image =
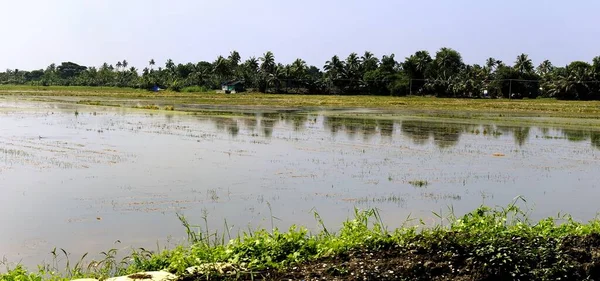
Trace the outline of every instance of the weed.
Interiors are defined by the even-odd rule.
[[[65,250],[53,251],[54,257],[63,256],[67,257],[65,274],[58,274],[55,266],[40,267],[39,272],[28,272],[23,266],[16,266],[0,276],[1,281],[17,281],[66,280],[83,277],[102,278],[122,274],[132,274],[145,271],[168,270],[183,277],[198,280],[251,279],[257,276],[271,276],[273,280],[332,279],[336,276],[354,276],[362,280],[366,276],[373,276],[372,280],[384,279],[403,280],[542,280],[596,280],[599,275],[593,263],[593,256],[600,248],[600,220],[593,220],[586,224],[574,221],[570,216],[561,215],[534,223],[529,220],[529,210],[519,207],[525,200],[518,196],[508,206],[493,208],[482,206],[458,218],[451,207],[447,213],[438,212],[433,214],[440,219],[440,223],[430,228],[406,225],[393,231],[387,230],[377,209],[361,210],[355,209],[354,217],[345,221],[339,231],[334,233],[326,229],[320,215],[314,212],[315,218],[323,228],[321,232],[312,235],[305,227],[292,226],[286,231],[260,229],[243,233],[230,240],[211,238],[219,236],[217,232],[211,233],[206,227],[192,226],[182,214],[178,216],[188,235],[189,245],[154,253],[142,249],[136,250],[125,260],[119,262],[115,259],[116,249],[105,253],[105,260],[84,266],[84,256],[72,266]],[[128,275],[136,279],[144,279],[145,275]],[[208,216],[206,212],[201,216],[206,225]]]
[[[425,180],[414,180],[407,182],[414,187],[419,188],[427,187],[429,184],[429,182]]]

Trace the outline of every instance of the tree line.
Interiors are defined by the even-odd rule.
[[[10,69],[0,73],[0,84],[38,85],[43,86],[60,85],[128,87],[150,89],[156,86],[175,91],[205,91],[219,89],[224,82],[243,81],[246,88],[255,91],[270,93],[309,94],[336,94],[391,95],[395,96],[412,95],[430,95],[440,97],[489,98],[523,98],[552,97],[560,99],[589,100],[600,100],[600,56],[593,58],[592,62],[575,61],[565,66],[555,66],[547,59],[536,67],[526,53],[519,55],[511,64],[492,58],[487,59],[484,64],[465,64],[459,52],[450,48],[442,48],[433,55],[426,51],[418,51],[401,61],[397,60],[394,54],[377,57],[368,51],[361,55],[353,53],[344,59],[335,55],[321,67],[309,65],[302,59],[297,59],[289,65],[276,62],[274,54],[270,51],[257,58],[251,57],[243,62],[238,51],[233,51],[226,57],[220,56],[213,62],[202,61],[197,63],[177,64],[170,59],[162,66],[157,66],[153,59],[149,60],[147,67],[140,71],[125,60],[113,64],[105,63],[99,67],[89,67],[70,62],[64,62],[59,65],[52,64],[44,69],[29,71]]]

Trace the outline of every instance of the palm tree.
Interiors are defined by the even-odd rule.
[[[259,67],[259,75],[257,75],[257,85],[260,92],[267,92],[268,87],[271,74],[272,76],[276,69],[276,65],[273,53],[270,50],[261,57],[258,59],[262,62]]]
[[[305,78],[306,72],[308,67],[305,61],[299,58],[292,63],[292,64],[290,68],[291,76],[295,79],[300,80]]]
[[[152,58],[149,62],[150,69],[153,69],[153,67],[155,64],[154,58],[153,60]]]
[[[329,77],[333,79],[337,79],[340,78],[343,73],[344,69],[344,62],[341,61],[337,55],[335,55],[331,58],[332,59],[325,62],[324,69],[326,73],[327,73]]]
[[[229,62],[223,56],[219,56],[215,62],[213,64],[213,73],[218,76],[220,80],[224,80],[228,78],[229,77],[231,72]],[[223,82],[225,81],[220,81]]]
[[[325,62],[324,68],[326,76],[326,80],[329,84],[330,90],[335,88],[342,89],[344,84],[341,80],[344,76],[345,63],[339,59],[338,55],[334,55],[330,60]]]
[[[360,72],[361,63],[359,58],[357,54],[355,53],[351,53],[347,58],[345,64],[345,74],[349,76],[354,75]]]
[[[246,70],[256,73],[259,71],[259,63],[258,59],[254,57],[251,57],[244,62],[244,66],[246,69]]]
[[[538,74],[543,77],[550,73],[553,69],[554,68],[552,64],[549,60],[545,60],[538,66],[537,70]]]
[[[373,71],[377,69],[379,64],[379,59],[373,55],[373,53],[366,51],[362,57],[361,58],[362,68],[364,72],[366,72]]]
[[[119,70],[122,66],[122,65],[121,61],[118,61],[116,65],[117,71],[119,71]]]
[[[497,65],[497,60],[492,57],[491,57],[486,60],[486,67],[491,73],[493,70]]]
[[[356,53],[352,53],[346,58],[343,74],[346,80],[345,87],[346,92],[357,93],[362,82],[363,74],[361,67],[361,63],[359,58]]]
[[[170,70],[170,71],[174,72],[175,65],[172,59],[168,59],[165,64],[166,69]]]
[[[260,69],[263,73],[269,74],[273,74],[275,70],[276,66],[275,62],[274,55],[271,51],[267,51],[260,59],[261,62]]]
[[[125,70],[128,66],[128,62],[125,60],[123,60],[122,65],[122,66]]]
[[[518,71],[518,72],[522,74],[525,73],[531,73],[534,71],[534,67],[531,58],[530,60],[527,54],[522,54],[517,57],[517,58],[515,62],[514,69]]]
[[[423,74],[423,77],[433,60],[430,55],[429,52],[425,51],[417,51],[415,54],[415,64],[416,70]]]
[[[389,55],[384,55],[381,60],[380,67],[380,69],[384,74],[389,75],[396,73],[398,69],[399,64],[398,63],[395,59],[395,54],[391,54]]]
[[[229,62],[230,62],[232,67],[237,67],[241,59],[241,58],[240,54],[236,51],[235,50],[231,52],[229,57],[228,58]]]
[[[437,78],[439,79],[446,80],[453,76],[457,74],[464,65],[462,60],[462,56],[457,51],[450,48],[443,47],[436,54],[435,61],[434,59],[436,69],[434,69],[437,73]]]

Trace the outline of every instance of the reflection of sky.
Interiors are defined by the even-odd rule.
[[[600,162],[599,135],[591,131],[552,128],[501,126],[490,123],[467,124],[400,118],[395,120],[330,117],[317,114],[269,113],[253,113],[238,117],[227,116],[213,117],[173,114],[148,114],[138,110],[127,114],[107,108],[94,115],[82,108],[76,118],[71,109],[50,114],[44,109],[28,112],[0,113],[0,179],[4,187],[0,205],[0,225],[12,226],[0,232],[0,247],[10,260],[21,259],[36,265],[53,246],[70,249],[75,254],[100,252],[112,247],[114,241],[120,240],[124,246],[154,247],[156,241],[172,235],[177,239],[185,236],[173,213],[182,211],[194,222],[199,222],[203,209],[209,212],[210,228],[222,230],[225,219],[234,230],[270,226],[270,215],[277,217],[275,224],[283,229],[295,224],[317,227],[310,210],[317,210],[331,230],[352,214],[354,207],[377,207],[391,227],[399,226],[408,215],[434,222],[431,211],[446,210],[451,204],[458,215],[476,208],[480,204],[505,205],[517,195],[523,195],[535,208],[532,216],[536,218],[554,215],[560,211],[573,214],[576,219],[591,219],[597,211],[598,179],[596,168]],[[431,184],[424,188],[415,188],[408,183],[414,180],[426,180]],[[492,157],[495,152],[505,153],[506,157]]]

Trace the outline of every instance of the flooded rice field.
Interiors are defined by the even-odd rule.
[[[438,222],[432,211],[447,213],[450,206],[460,215],[481,205],[505,205],[518,195],[526,197],[534,219],[568,213],[578,220],[593,219],[599,210],[596,199],[600,194],[600,131],[561,128],[496,124],[492,121],[438,120],[407,116],[369,118],[363,110],[360,118],[341,111],[305,112],[245,111],[193,114],[42,103],[0,101],[0,257],[32,266],[50,257],[49,252],[55,247],[66,249],[75,256],[118,248],[144,247],[154,249],[179,242],[186,236],[175,213],[184,213],[190,221],[204,224],[203,217],[207,217],[209,228],[223,231],[226,222],[233,233],[259,227],[288,227],[294,223],[318,229],[313,212],[317,211],[331,229],[352,215],[355,208],[378,208],[389,227],[399,227],[410,217],[422,219],[427,225]]]

